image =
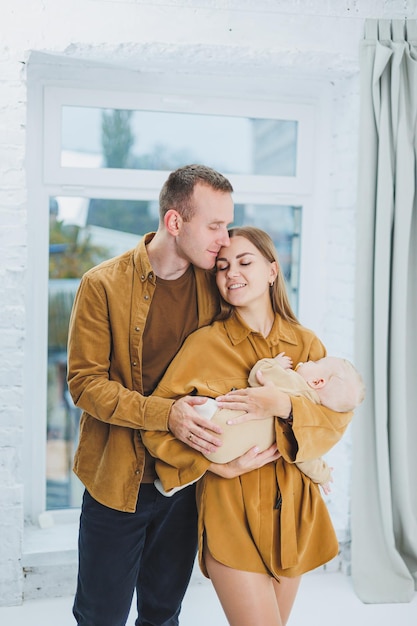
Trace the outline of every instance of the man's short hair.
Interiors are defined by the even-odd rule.
[[[199,183],[209,186],[213,189],[227,193],[233,192],[233,188],[229,180],[219,172],[205,165],[191,164],[179,168],[171,173],[162,188],[159,197],[160,220],[162,221],[167,211],[171,209],[178,211],[184,221],[189,221],[193,217],[195,208],[192,203],[192,198],[195,185]]]

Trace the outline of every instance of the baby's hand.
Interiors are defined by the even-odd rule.
[[[293,362],[291,358],[290,357],[285,355],[285,352],[278,354],[274,359],[282,368],[287,369],[292,369]]]
[[[324,483],[320,483],[320,486],[324,494],[325,495],[329,495],[331,492],[331,484],[333,481],[333,475],[332,473],[334,468],[332,467],[330,467],[330,476],[329,480]]]
[[[324,495],[328,495],[331,493],[331,489],[330,482],[325,482],[327,483],[321,483],[320,486],[322,490]]]

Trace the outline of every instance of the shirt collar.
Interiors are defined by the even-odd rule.
[[[292,324],[276,314],[274,322],[270,333],[266,341],[272,345],[276,345],[282,341],[291,344],[295,345],[298,343],[296,334]],[[237,311],[233,311],[232,315],[224,321],[225,328],[232,345],[236,345],[244,341],[251,334],[256,335],[260,334],[249,328],[240,316]]]
[[[140,280],[143,282],[147,280],[155,280],[154,272],[149,259],[147,251],[146,246],[153,238],[155,236],[155,232],[152,232],[145,234],[136,247],[134,251],[134,264],[137,272],[138,272]]]

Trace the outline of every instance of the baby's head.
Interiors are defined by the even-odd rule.
[[[365,393],[365,387],[361,376],[354,366],[348,360],[336,357],[327,356],[317,361],[310,361],[298,364],[296,369],[297,373],[301,375],[310,387],[316,391],[319,397],[321,404],[335,411],[341,412],[352,411],[363,401]]]

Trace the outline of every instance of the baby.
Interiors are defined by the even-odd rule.
[[[295,369],[291,369],[293,361],[282,353],[275,357],[262,359],[255,364],[250,373],[248,380],[250,387],[260,386],[256,375],[260,370],[265,381],[273,382],[280,390],[292,396],[304,396],[337,412],[353,411],[364,400],[364,384],[360,375],[352,364],[348,360],[336,357],[326,356],[321,359],[298,364]],[[241,424],[230,425],[228,422],[245,412],[228,409],[220,409],[213,398],[208,398],[206,404],[193,406],[202,416],[213,421],[222,427],[222,446],[215,452],[205,455],[208,460],[217,463],[226,463],[243,454],[256,445],[262,451],[269,447],[275,440],[275,418],[248,421]],[[325,494],[330,493],[331,470],[325,461],[321,458],[296,463],[297,467],[313,481],[320,484]],[[158,489],[166,495],[171,495],[184,485],[165,492],[162,487],[166,473],[174,470],[157,459],[156,468],[160,480],[155,483]],[[190,454],[200,454],[191,450]]]

